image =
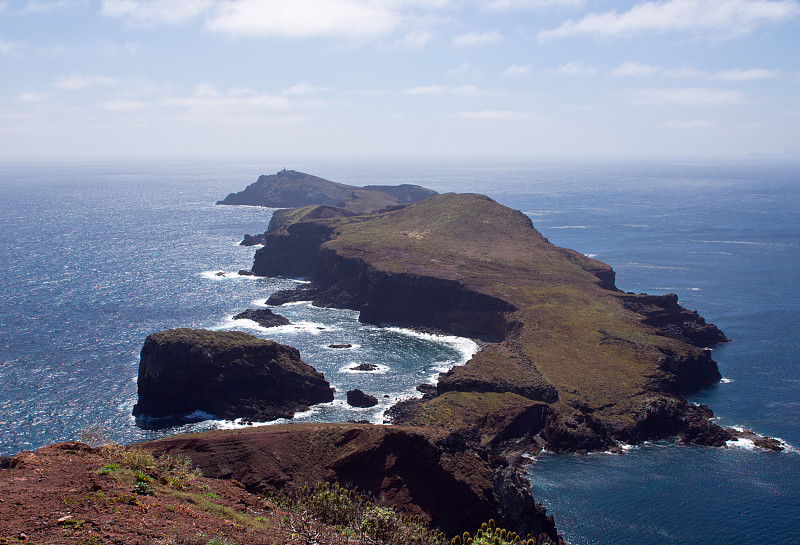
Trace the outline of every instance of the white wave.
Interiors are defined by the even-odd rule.
[[[741,437],[735,439],[727,441],[725,446],[731,448],[738,448],[746,450],[756,450],[757,448],[752,439]]]
[[[388,327],[385,329],[405,335],[446,344],[456,350],[461,354],[461,358],[458,362],[454,362],[454,365],[466,363],[473,355],[479,351],[480,347],[476,342],[469,338],[450,335],[443,335],[421,332],[410,329],[395,327]]]
[[[270,327],[265,327],[252,320],[246,319],[234,319],[232,315],[225,318],[222,324],[209,328],[214,331],[229,330],[239,330],[244,329],[269,334],[285,334],[308,333],[314,335],[318,335],[325,331],[336,331],[340,329],[335,326],[315,322],[305,321],[301,321],[287,325],[283,325]]]
[[[546,227],[549,229],[587,229],[588,227],[589,226],[579,225],[567,225],[563,226],[554,226]]]
[[[772,245],[773,243],[753,241],[747,241],[725,240],[694,240],[693,242],[709,243],[724,244],[749,245],[763,246],[764,245]]]
[[[720,379],[720,383],[723,384],[728,384],[733,382],[733,379],[725,378],[724,377]]]
[[[250,427],[259,427],[283,424],[313,418],[316,413],[320,412],[322,406],[329,405],[332,403],[325,403],[313,406],[309,410],[295,413],[292,418],[279,418],[274,420],[262,422],[256,422],[241,418],[234,420],[214,420],[213,425],[219,429],[227,430],[230,429],[238,429]]]
[[[216,416],[206,412],[199,410],[195,410],[194,412],[184,415],[184,418],[192,420],[217,420]]]
[[[212,271],[204,271],[198,274],[208,280],[220,281],[234,279],[245,279],[250,280],[261,279],[262,277],[251,275],[243,275],[236,271],[231,271],[216,270]]]
[[[596,258],[598,254],[588,253],[583,255],[588,258]]]

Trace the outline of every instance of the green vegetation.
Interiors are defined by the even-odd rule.
[[[274,341],[263,339],[238,331],[219,331],[197,330],[186,328],[177,328],[151,334],[149,337],[161,344],[165,342],[195,344],[200,345],[212,352],[220,352],[233,349],[239,349],[244,346],[268,346],[275,345]]]
[[[535,545],[535,541],[532,537],[523,538],[514,532],[510,532],[505,529],[496,527],[493,519],[487,523],[483,523],[480,529],[479,528],[472,537],[468,532],[464,532],[463,536],[456,536],[450,541],[451,545]]]
[[[319,483],[312,487],[304,486],[290,495],[273,498],[277,503],[285,506],[293,512],[296,516],[286,518],[283,523],[296,532],[302,534],[308,526],[308,521],[315,520],[334,526],[341,535],[357,538],[378,545],[443,545],[447,541],[442,533],[430,528],[425,520],[420,517],[408,517],[400,514],[392,507],[374,505],[368,498],[337,484],[326,483]]]
[[[121,466],[117,462],[113,462],[105,465],[97,471],[97,474],[104,476],[112,474],[114,471],[119,470]]]

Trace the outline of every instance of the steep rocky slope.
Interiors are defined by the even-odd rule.
[[[233,431],[223,431],[173,436],[147,444],[154,452],[189,455],[203,470],[205,475],[233,479],[243,484],[247,490],[261,493],[289,489],[321,481],[337,482],[369,494],[379,503],[392,506],[409,515],[421,515],[451,535],[467,531],[474,532],[482,523],[494,518],[498,524],[523,535],[532,534],[539,542],[560,541],[551,518],[534,501],[516,466],[498,458],[468,435],[432,429],[342,423],[338,424],[291,424]]]

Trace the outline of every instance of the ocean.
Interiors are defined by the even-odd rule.
[[[574,545],[629,544],[749,544],[765,540],[800,544],[800,452],[800,322],[797,317],[800,228],[800,164],[757,162],[649,162],[361,163],[312,161],[288,165],[267,162],[167,163],[0,163],[0,276],[0,456],[78,437],[80,430],[98,425],[116,441],[128,442],[235,424],[207,419],[160,429],[133,419],[139,351],[148,333],[174,327],[237,329],[299,347],[303,359],[324,373],[337,390],[335,401],[297,416],[296,420],[383,420],[383,410],[451,366],[466,361],[478,346],[469,340],[359,324],[355,311],[317,308],[301,303],[279,308],[295,325],[267,330],[232,316],[248,308],[260,308],[271,293],[295,285],[299,280],[244,277],[235,272],[250,267],[254,249],[237,245],[244,233],[264,232],[272,210],[253,207],[214,206],[215,201],[284,166],[353,185],[415,183],[440,191],[485,193],[504,205],[524,211],[548,240],[604,261],[616,270],[618,288],[634,292],[678,294],[680,302],[720,327],[733,342],[713,349],[724,381],[689,397],[709,405],[722,423],[781,438],[791,447],[784,453],[762,452],[743,442],[721,450],[659,442],[627,449],[624,454],[542,455],[528,468],[534,496],[548,507],[565,538]],[[373,409],[352,409],[344,401],[344,391],[357,387],[378,396],[381,403]],[[367,373],[352,369],[360,363],[377,363],[378,371]],[[352,344],[350,349],[329,348],[330,344]]]

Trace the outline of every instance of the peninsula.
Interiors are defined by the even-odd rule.
[[[437,330],[481,339],[489,343],[468,362],[441,376],[433,396],[400,404],[391,410],[394,423],[448,429],[478,429],[484,443],[566,451],[605,450],[626,443],[676,436],[681,441],[720,446],[732,436],[712,422],[708,408],[687,404],[681,393],[717,382],[721,377],[706,347],[727,340],[717,328],[678,305],[675,295],[654,296],[625,293],[616,288],[611,267],[570,250],[553,246],[535,230],[529,218],[480,194],[443,194],[398,208],[358,215],[330,210],[321,218],[318,206],[276,211],[264,240],[265,246],[256,252],[252,272],[262,276],[293,275],[312,278],[312,284],[271,296],[270,305],[309,299],[317,305],[358,309],[361,321],[377,324],[388,323]]]

